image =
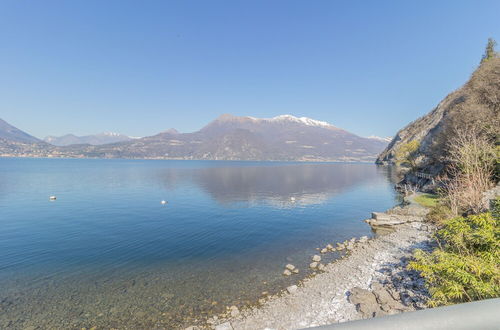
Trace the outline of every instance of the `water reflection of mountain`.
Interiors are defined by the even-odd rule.
[[[209,194],[212,198],[221,203],[246,202],[266,202],[276,206],[285,207],[293,205],[300,205],[319,204],[336,194],[361,184],[368,184],[378,181],[391,181],[391,174],[388,169],[369,164],[328,164],[290,164],[280,165],[209,167],[192,169],[170,169],[162,173],[165,185],[170,189],[174,189],[181,182],[187,180],[191,181]]]

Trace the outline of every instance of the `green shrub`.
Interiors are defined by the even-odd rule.
[[[426,220],[438,225],[442,224],[453,216],[453,214],[451,210],[448,206],[441,203],[437,203],[429,212],[426,216]]]
[[[493,217],[498,221],[500,221],[500,196],[499,196],[494,200],[492,202],[491,208]]]
[[[413,170],[416,168],[417,164],[418,152],[420,145],[419,141],[414,140],[400,146],[396,151],[395,157],[397,164],[402,165],[407,165]]]
[[[428,303],[430,307],[491,298],[500,296],[500,231],[499,220],[494,218],[490,212],[466,217],[458,217],[445,221],[443,227],[436,234],[436,240],[439,246],[431,254],[417,249],[415,256],[415,260],[410,263],[409,268],[420,271],[427,283],[431,298]]]

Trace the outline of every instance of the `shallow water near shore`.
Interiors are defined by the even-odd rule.
[[[373,234],[363,220],[373,211],[382,211],[394,205],[397,199],[390,170],[370,164],[134,160],[32,159],[4,159],[0,160],[0,328],[76,328],[96,326],[107,328],[176,328],[195,323],[207,315],[223,311],[228,306],[256,302],[263,291],[276,292],[308,274],[307,267],[317,247],[355,237]],[[299,275],[281,276],[286,263],[292,263],[300,269]],[[58,200],[48,201],[53,194]]]

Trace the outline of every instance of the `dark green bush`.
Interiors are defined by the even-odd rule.
[[[410,263],[409,268],[420,271],[427,283],[431,298],[428,303],[430,307],[491,298],[500,296],[500,230],[499,221],[490,212],[466,217],[458,217],[445,221],[442,228],[436,234],[436,240],[439,246],[430,254],[417,249],[415,256],[415,260]],[[493,213],[498,215],[498,208]]]
[[[442,224],[447,219],[451,218],[453,213],[449,207],[443,204],[438,202],[429,212],[426,217],[426,220],[438,225]]]
[[[492,216],[497,220],[495,221],[500,221],[500,196],[493,200],[492,203],[491,208],[492,212]]]

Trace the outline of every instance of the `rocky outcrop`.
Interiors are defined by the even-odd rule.
[[[378,212],[373,212],[371,220],[370,218],[365,221],[372,226],[390,226],[397,225],[409,222],[422,221],[422,217],[418,216],[411,216],[386,213]]]
[[[351,289],[349,299],[350,302],[356,305],[357,311],[361,314],[363,318],[369,318],[381,315],[381,310],[375,296],[371,291],[357,287]]]
[[[378,157],[375,163],[385,165],[397,163],[396,156],[399,148],[413,141],[419,142],[418,149],[414,154],[416,161],[416,170],[434,176],[442,172],[446,164],[446,147],[456,130],[459,130],[466,126],[473,126],[482,129],[491,130],[487,133],[495,137],[500,126],[500,58],[493,58],[481,64],[471,77],[467,83],[444,98],[431,112],[409,124],[398,132],[384,151]],[[426,180],[411,173],[405,175],[404,183],[419,186],[429,184]]]
[[[362,318],[370,318],[390,314],[394,314],[408,310],[408,307],[404,306],[399,300],[398,297],[394,298],[384,286],[379,282],[374,282],[371,286],[372,291],[356,287],[350,290],[349,301],[356,305],[357,311],[361,314]]]
[[[413,222],[423,222],[425,219],[425,217],[430,210],[426,208],[421,206],[413,201],[414,197],[419,194],[414,194],[406,197],[405,202],[409,205],[401,206],[397,206],[385,212],[372,212],[372,216],[371,219],[364,220],[371,226],[374,227],[388,227],[401,224]]]
[[[418,141],[420,144],[419,151],[422,155],[426,155],[431,152],[431,148],[434,139],[437,134],[443,127],[443,118],[447,112],[459,103],[463,101],[463,90],[459,90],[450,94],[442,101],[428,114],[414,121],[399,131],[386,148],[378,157],[376,161],[377,164],[387,165],[396,163],[396,152],[400,146],[413,141]]]

